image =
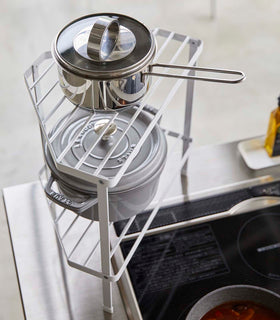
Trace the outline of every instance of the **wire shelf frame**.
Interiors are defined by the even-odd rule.
[[[59,87],[54,62],[50,52],[44,52],[25,73],[24,77],[40,126],[43,148],[47,145],[57,169],[74,177],[96,184],[97,188],[97,204],[100,221],[91,221],[67,209],[61,207],[46,197],[57,237],[66,257],[68,264],[73,267],[103,280],[103,292],[104,310],[113,313],[112,291],[111,284],[119,280],[144,236],[149,232],[151,224],[166,197],[171,186],[180,173],[186,175],[187,161],[191,151],[190,126],[193,100],[194,80],[188,80],[186,88],[186,99],[183,105],[185,115],[182,133],[161,127],[162,130],[169,139],[167,158],[171,160],[180,139],[182,146],[182,154],[179,162],[174,169],[167,185],[161,190],[157,201],[153,204],[153,208],[142,229],[134,238],[134,243],[122,264],[117,270],[112,270],[112,260],[120,247],[123,241],[130,240],[133,235],[127,233],[136,216],[129,218],[118,237],[114,231],[114,225],[109,220],[109,190],[118,184],[152,130],[161,120],[167,108],[185,80],[181,79],[174,80],[168,79],[169,83],[168,89],[163,92],[161,87],[163,79],[159,78],[153,83],[145,97],[134,113],[119,139],[113,144],[99,166],[90,172],[83,169],[83,164],[101,139],[110,125],[118,116],[118,112],[112,112],[110,120],[80,159],[73,166],[65,161],[65,157],[85,129],[95,117],[93,110],[61,153],[57,155],[53,146],[60,133],[65,129],[80,107],[69,102]],[[189,66],[195,66],[202,51],[202,41],[161,29],[157,29],[153,31],[158,43],[158,49],[154,62],[158,61],[170,51],[174,52],[169,59],[170,64],[175,63],[181,55],[187,61]],[[143,110],[148,110],[152,115],[152,119],[135,147],[118,171],[113,177],[109,178],[102,175],[102,170],[124,136]],[[51,173],[46,164],[40,171],[39,177],[44,189]],[[158,91],[164,99],[158,108],[151,107],[151,102]],[[180,75],[195,75],[195,70],[180,70]],[[59,118],[64,119],[57,128],[53,131],[53,121]],[[97,241],[93,241],[95,234],[99,234]],[[165,72],[170,71],[166,67]],[[50,79],[44,83],[46,78]],[[166,174],[164,169],[162,175]]]
[[[25,73],[25,81],[36,113],[38,118],[42,133],[58,170],[65,173],[92,183],[96,183],[100,181],[110,188],[115,187],[118,183],[141,148],[156,124],[162,116],[165,110],[174,97],[184,80],[180,79],[173,81],[169,92],[168,91],[164,102],[160,107],[142,136],[136,146],[113,177],[105,177],[101,172],[114,152],[145,107],[153,96],[157,93],[164,78],[157,78],[152,85],[135,112],[121,135],[115,142],[99,165],[91,171],[83,169],[83,165],[86,161],[90,154],[98,144],[111,124],[118,116],[118,112],[112,112],[110,120],[102,130],[96,139],[92,141],[92,144],[77,163],[70,165],[65,159],[66,155],[80,138],[82,133],[89,125],[96,115],[94,112],[90,114],[66,147],[62,150],[60,154],[56,154],[53,145],[56,139],[59,135],[68,125],[78,112],[79,107],[72,104],[66,99],[61,89],[60,95],[54,105],[48,104],[48,98],[58,86],[59,82],[55,76],[53,82],[49,84],[48,90],[38,99],[38,87],[42,81],[55,65],[50,52],[46,52],[41,55]],[[157,40],[160,38],[164,40],[158,50],[154,60],[156,62],[168,51],[170,46],[176,44],[176,50],[167,63],[174,64],[182,54],[188,54],[191,46],[195,46],[195,50],[188,62],[187,66],[194,66],[198,58],[202,51],[202,42],[183,35],[160,29],[157,29],[153,32]],[[48,130],[47,125],[49,121],[58,111],[63,105],[68,103],[72,108],[71,113],[67,111],[66,116],[62,124],[53,133],[53,130]],[[182,70],[179,74],[183,76],[193,74],[193,70]],[[39,75],[38,70],[42,64],[47,61],[49,63]],[[47,105],[47,113],[43,112],[43,105],[44,101]],[[169,69],[165,67],[164,71],[168,73]]]

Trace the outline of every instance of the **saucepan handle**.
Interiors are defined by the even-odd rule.
[[[74,201],[63,194],[57,192],[52,189],[52,187],[53,183],[57,180],[52,176],[51,176],[48,181],[45,187],[45,193],[48,198],[57,204],[65,208],[75,212],[79,214],[83,212],[94,205],[97,204],[98,201],[96,197],[88,197],[88,199],[84,201],[79,203],[79,202]]]
[[[234,84],[238,83],[242,81],[246,78],[245,74],[241,71],[231,70],[225,69],[207,68],[190,66],[176,65],[165,64],[155,63],[157,64],[153,64],[149,65],[149,71],[147,72],[143,72],[143,75],[151,76],[155,76],[171,78],[196,80],[211,82],[225,83]],[[195,76],[183,75],[168,73],[153,72],[153,68],[159,68],[178,69],[187,70],[200,71],[212,73],[218,73],[236,75],[240,77],[233,79],[218,78],[206,77]]]

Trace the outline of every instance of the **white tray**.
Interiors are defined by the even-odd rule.
[[[248,167],[254,170],[257,170],[279,165],[280,165],[280,156],[273,157],[269,157],[264,147],[265,136],[262,137],[256,138],[240,142],[238,145],[238,149]]]

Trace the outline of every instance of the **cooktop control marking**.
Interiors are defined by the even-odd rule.
[[[276,244],[269,245],[264,247],[257,248],[257,252],[262,252],[271,250],[275,249],[280,248],[280,243],[276,243]]]
[[[138,249],[137,253],[130,263],[129,269],[131,273],[131,280],[136,283],[138,299],[148,292],[153,292],[166,289],[171,287],[199,281],[228,273],[230,270],[227,264],[210,225],[204,225],[185,229],[175,230],[171,232],[159,234],[155,236],[150,236],[143,240],[143,244]],[[124,252],[128,252],[131,243],[124,243],[123,248]]]

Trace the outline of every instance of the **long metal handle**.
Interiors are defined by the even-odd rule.
[[[71,210],[79,214],[83,212],[94,205],[97,204],[98,201],[96,197],[90,197],[86,200],[80,203],[72,200],[67,197],[63,194],[57,192],[52,189],[52,185],[56,179],[52,176],[51,176],[48,181],[46,185],[44,190],[46,194],[47,197],[51,200],[64,208]]]
[[[209,68],[197,67],[178,65],[174,65],[164,64],[156,63],[158,64],[151,64],[149,67],[149,71],[147,72],[143,72],[143,75],[154,76],[164,77],[171,78],[184,79],[197,80],[211,82],[225,83],[234,84],[238,83],[242,81],[246,78],[245,74],[241,71],[222,69]],[[154,67],[173,69],[192,70],[197,71],[201,71],[215,73],[230,74],[235,75],[239,75],[240,77],[236,79],[213,78],[209,77],[189,76],[179,75],[175,74],[161,73],[152,72],[152,71]]]
[[[280,202],[280,197],[278,196],[260,196],[248,199],[247,199],[233,206],[228,212],[229,214],[234,215],[232,214],[237,214],[248,208],[252,207],[252,203],[253,204],[257,202],[271,201],[276,202]]]

